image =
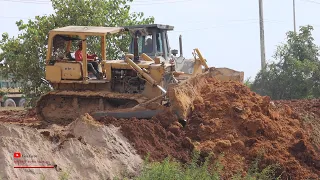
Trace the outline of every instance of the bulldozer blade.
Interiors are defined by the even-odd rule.
[[[96,112],[92,113],[92,115],[95,119],[99,119],[105,117],[113,117],[119,119],[121,118],[126,119],[132,118],[134,117],[138,119],[151,119],[151,118],[159,113],[163,112],[163,110],[140,110],[138,111],[134,111],[116,112]]]
[[[191,76],[187,79],[182,81],[178,84],[173,84],[169,86],[168,91],[168,95],[170,102],[170,108],[174,113],[175,111],[179,119],[187,119],[188,115],[189,115],[193,108],[194,101],[201,100],[201,89],[208,84],[206,78],[212,78],[216,79],[220,81],[235,81],[243,84],[244,77],[244,73],[240,71],[236,71],[232,69],[226,68],[217,68],[211,67],[213,68],[209,68],[207,72],[193,76]]]
[[[211,77],[217,79],[221,81],[236,81],[242,83],[243,83],[244,79],[244,72],[240,71],[238,71],[228,68],[210,68],[207,74],[208,77]]]

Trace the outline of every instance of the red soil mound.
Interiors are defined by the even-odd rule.
[[[107,118],[101,120],[107,123],[111,123],[122,127],[122,131],[126,137],[134,143],[136,148],[141,155],[145,155],[150,152],[151,159],[157,160],[164,159],[168,154],[183,161],[188,161],[190,158],[190,153],[193,147],[201,151],[202,156],[206,156],[210,153],[214,153],[213,158],[221,153],[225,154],[222,163],[225,168],[225,177],[230,178],[232,174],[247,170],[251,163],[258,155],[262,153],[263,157],[260,164],[261,169],[271,164],[280,164],[281,168],[277,173],[282,175],[282,179],[297,179],[320,178],[320,157],[311,142],[310,135],[303,129],[301,124],[289,106],[277,106],[272,103],[268,97],[262,97],[252,92],[245,86],[241,84],[233,82],[219,82],[211,78],[207,78],[206,80],[200,83],[206,83],[201,88],[197,90],[201,97],[198,98],[194,104],[192,113],[188,119],[188,124],[184,128],[179,125],[175,116],[168,112],[153,118],[151,121],[143,120],[118,120]]]
[[[302,121],[303,129],[304,129],[310,134],[311,140],[313,143],[318,153],[320,154],[320,99],[307,99],[303,100],[285,100],[275,101],[275,102],[278,106],[287,107],[291,107],[293,116],[300,120],[301,123]]]
[[[186,131],[188,137],[195,141],[201,142],[198,148],[205,153],[213,152],[218,153],[223,152],[225,156],[225,168],[235,172],[248,164],[248,160],[253,160],[259,153],[263,152],[264,156],[261,167],[271,164],[279,163],[282,168],[284,178],[303,179],[320,177],[320,157],[315,150],[310,142],[310,136],[301,127],[299,120],[293,118],[294,116],[290,107],[277,107],[272,103],[268,97],[262,97],[252,92],[246,87],[240,84],[232,82],[223,83],[208,79],[208,84],[201,91],[204,102],[195,102],[195,108]]]
[[[0,123],[12,123],[25,124],[36,123],[38,122],[35,116],[35,114],[34,110],[0,110]]]
[[[121,126],[121,130],[123,135],[129,139],[133,143],[137,153],[145,157],[149,154],[150,155],[149,159],[157,161],[165,158],[169,155],[183,162],[186,162],[190,160],[190,152],[192,152],[193,148],[191,141],[186,138],[180,130],[181,126],[176,120],[172,114],[171,117],[171,121],[157,121],[155,117],[154,120],[139,120],[134,118],[126,120],[127,119],[122,119],[118,120],[113,118],[104,118],[103,120],[99,120],[107,124],[112,124],[116,126]],[[162,124],[160,122],[169,122],[168,125]]]
[[[287,105],[295,111],[293,112],[299,116],[306,114],[313,114],[319,117],[320,117],[320,99],[305,99],[303,100],[282,100],[274,101],[278,104],[282,104]]]

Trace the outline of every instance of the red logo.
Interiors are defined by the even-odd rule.
[[[21,157],[21,153],[19,152],[15,152],[14,154],[14,158],[20,158]]]

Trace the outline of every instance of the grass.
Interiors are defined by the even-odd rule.
[[[115,180],[126,180],[128,179],[141,180],[198,180],[196,179],[207,180],[218,180],[222,179],[223,172],[228,170],[223,167],[220,162],[223,157],[222,153],[217,160],[212,165],[210,162],[211,156],[206,157],[202,162],[201,160],[199,152],[194,152],[193,157],[191,163],[183,164],[170,157],[167,158],[160,162],[149,162],[149,155],[145,158],[142,171],[141,171],[139,176],[135,177],[126,177],[122,178],[116,177]],[[263,153],[260,153],[252,163],[245,176],[242,175],[242,172],[238,172],[229,179],[236,180],[279,180],[281,176],[276,177],[276,171],[280,167],[277,165],[269,165],[263,169],[259,169],[259,164],[263,157]],[[59,180],[68,180],[70,177],[70,170],[60,173]],[[43,175],[40,179],[46,179]],[[126,176],[125,174],[122,176]]]
[[[149,162],[147,157],[144,163],[144,167],[141,173],[138,177],[134,178],[136,180],[147,180],[151,179],[156,180],[193,180],[197,179],[206,180],[217,180],[221,179],[224,169],[220,162],[223,155],[220,156],[213,165],[210,165],[210,156],[206,158],[204,162],[199,162],[199,153],[194,153],[191,163],[187,164],[182,164],[175,160],[169,157],[161,162]],[[279,167],[276,165],[270,165],[260,171],[258,167],[261,157],[260,155],[252,164],[244,178],[240,172],[234,175],[231,179],[234,180],[258,180],[280,179],[280,177],[276,177],[275,172]]]
[[[70,173],[72,169],[71,165],[70,167],[68,167],[66,171],[62,171],[59,175],[59,180],[68,180],[70,177]]]
[[[311,126],[312,127],[311,136],[311,141],[315,147],[316,149],[320,150],[318,147],[320,147],[320,122],[315,114],[311,114],[307,113],[301,116],[302,123],[304,127],[305,130],[306,128]]]
[[[42,172],[40,179],[41,180],[45,180],[46,178],[44,174]]]
[[[67,172],[62,172],[59,176],[59,180],[68,180],[69,178],[69,173]]]
[[[199,153],[194,153],[193,159],[192,159],[191,163],[187,164],[182,164],[175,160],[170,157],[167,158],[161,162],[149,162],[148,155],[144,162],[144,166],[140,175],[133,179],[140,180],[147,180],[151,179],[158,180],[180,180],[178,179],[189,180],[199,179],[208,180],[216,180],[220,179],[219,172],[223,168],[219,163],[215,164],[212,168],[209,168],[209,158],[208,156],[204,162],[199,162],[199,157],[200,157]]]
[[[263,153],[265,152],[260,152],[262,153],[259,153],[255,160],[252,163],[248,171],[246,176],[243,178],[238,179],[241,180],[255,180],[257,179],[262,180],[266,180],[275,179],[277,180],[281,178],[281,176],[277,177],[276,176],[276,170],[280,168],[281,167],[277,164],[273,165],[270,165],[265,168],[261,170],[259,168],[259,164],[261,160],[262,158],[263,160]]]
[[[244,85],[251,89],[251,87],[253,83],[253,81],[251,81],[251,77],[249,77],[245,80]]]

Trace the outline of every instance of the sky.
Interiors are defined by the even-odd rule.
[[[225,67],[244,72],[245,79],[249,78],[253,79],[260,69],[261,64],[259,18],[259,0],[152,0],[135,0],[131,5],[132,12],[144,12],[145,16],[153,16],[155,19],[155,23],[166,24],[174,26],[174,31],[169,32],[169,41],[172,49],[179,49],[179,35],[182,35],[183,43],[183,53],[186,58],[192,58],[192,52],[194,48],[198,48],[211,67]],[[285,42],[286,32],[293,31],[293,0],[263,0],[264,16],[266,59],[268,63],[273,60],[272,56],[275,52],[278,45]],[[0,0],[0,20],[1,24],[0,29],[0,33],[8,32],[10,36],[17,36],[19,32],[16,26],[15,22],[21,19],[25,21],[37,15],[52,14],[53,10],[49,0]],[[318,17],[320,17],[320,0],[296,0],[296,19],[297,31],[300,26],[310,25],[314,26],[313,36],[317,45],[320,45],[320,23]]]

